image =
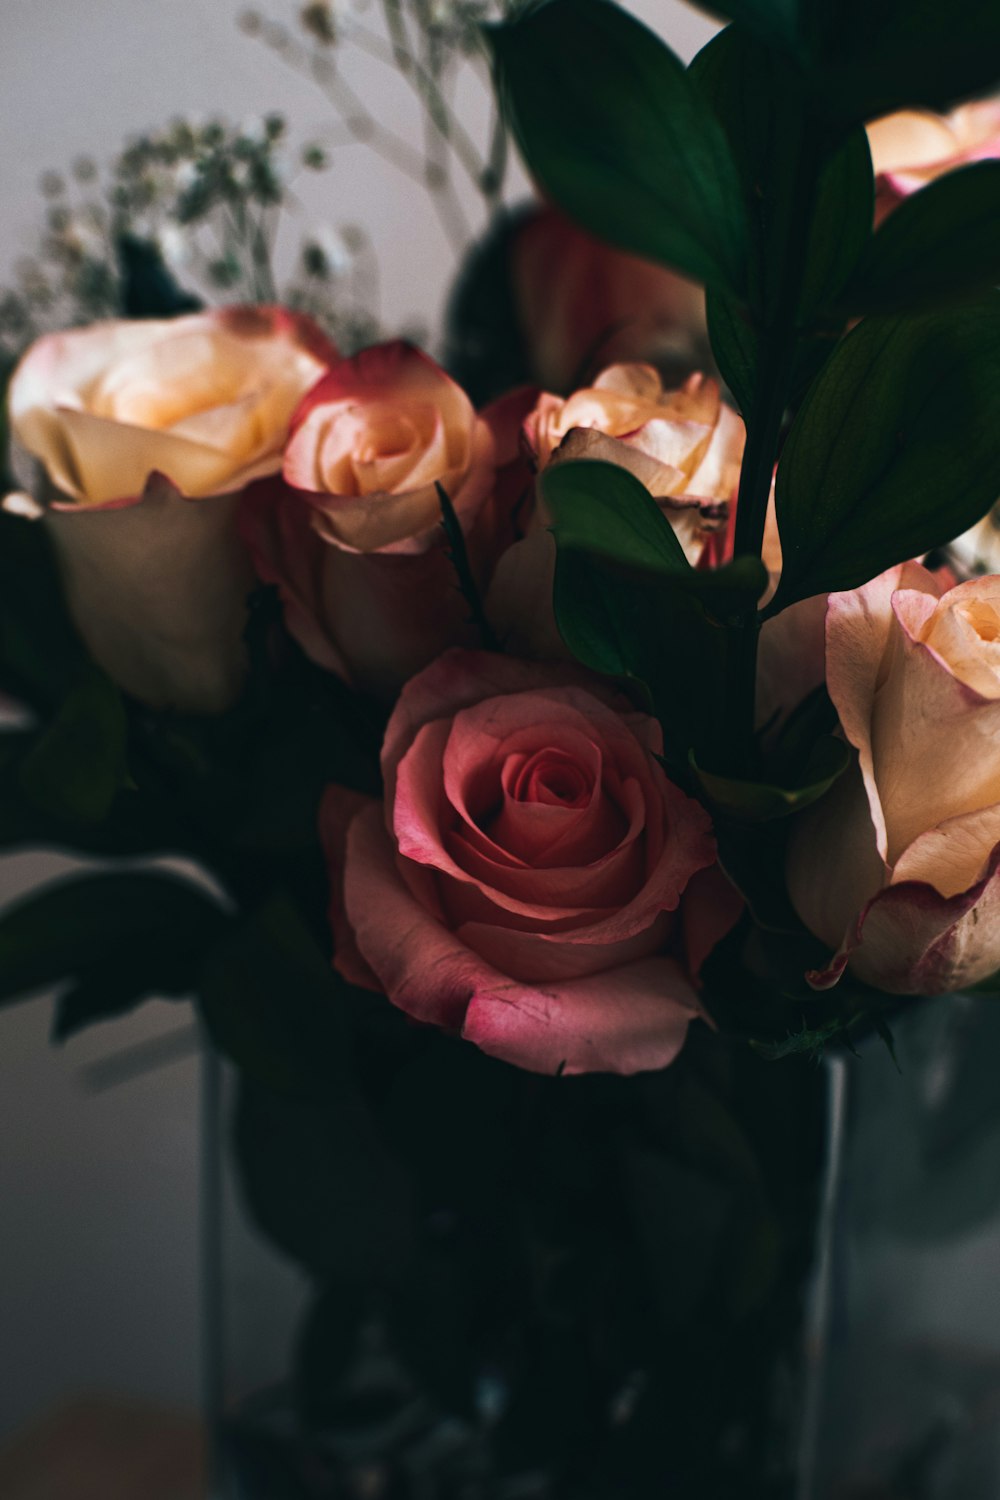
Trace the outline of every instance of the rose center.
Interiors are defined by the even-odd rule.
[[[532,756],[520,767],[510,790],[512,797],[519,802],[559,805],[568,808],[579,808],[588,804],[592,793],[592,786],[584,771],[572,757],[555,749],[545,749]]]
[[[1000,617],[994,607],[984,601],[976,601],[968,604],[963,608],[962,613],[972,630],[983,642],[994,643],[1000,639]]]

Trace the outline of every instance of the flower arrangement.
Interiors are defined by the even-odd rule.
[[[34,268],[4,303],[12,471],[1,525],[0,684],[14,709],[0,743],[4,846],[55,845],[99,857],[105,866],[33,893],[0,916],[0,997],[58,983],[57,1037],[158,994],[194,996],[207,1037],[240,1079],[235,1141],[245,1197],[261,1230],[308,1271],[316,1296],[299,1344],[291,1420],[308,1456],[288,1459],[298,1495],[361,1495],[343,1435],[350,1401],[370,1389],[461,1433],[420,1490],[407,1422],[366,1449],[393,1494],[590,1497],[790,1496],[796,1416],[776,1373],[795,1369],[823,1143],[821,1052],[880,1034],[918,997],[1000,987],[1000,788],[994,764],[1000,690],[1000,583],[990,572],[991,508],[1000,493],[1000,118],[991,88],[1000,39],[996,6],[964,0],[946,14],[874,0],[853,14],[726,0],[728,24],[685,70],[663,42],[610,0],[553,0],[503,7],[387,0],[383,40],[350,7],[305,6],[301,40],[253,15],[243,25],[317,78],[353,128],[407,169],[399,143],[353,105],[338,50],[351,37],[400,69],[429,115],[428,192],[452,226],[451,153],[480,189],[489,224],[465,260],[439,361],[407,339],[386,337],[315,238],[302,251],[312,290],[276,291],[268,227],[281,208],[280,120],[254,135],[179,127],[129,148],[85,245],[61,202],[47,228],[54,283]],[[482,153],[449,111],[451,69],[480,54],[489,58],[501,111]],[[515,212],[502,199],[507,128],[543,197]],[[222,256],[194,255],[213,213],[230,227]]]

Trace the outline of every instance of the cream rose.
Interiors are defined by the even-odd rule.
[[[876,219],[880,220],[900,201],[946,172],[978,161],[1000,157],[1000,99],[987,99],[963,105],[944,116],[925,111],[900,111],[872,122],[867,129],[877,187]]]
[[[806,925],[836,952],[827,970],[813,979],[821,987],[835,982],[848,964],[860,978],[890,992],[935,994],[977,982],[1000,968],[1000,580],[993,575],[950,587],[919,564],[897,566],[859,590],[830,596],[826,630],[828,686],[846,737],[858,752],[858,765],[793,829],[787,874],[793,902]]]
[[[234,308],[166,320],[110,321],[42,338],[31,347],[14,373],[9,396],[12,433],[17,444],[38,462],[40,506],[55,538],[72,615],[96,660],[127,690],[150,705],[216,712],[236,696],[243,671],[242,633],[252,572],[234,529],[239,496],[249,482],[279,469],[292,413],[337,353],[310,322],[275,308]]]

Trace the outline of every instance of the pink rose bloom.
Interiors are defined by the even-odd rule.
[[[41,338],[30,348],[14,372],[9,395],[12,434],[36,461],[39,484],[35,514],[44,514],[58,551],[71,611],[92,655],[120,685],[150,705],[218,712],[238,694],[245,666],[242,639],[253,572],[236,533],[235,515],[241,493],[250,482],[279,470],[293,410],[337,352],[310,321],[277,308],[231,308],[165,320],[113,320]]]
[[[1000,99],[985,99],[960,106],[947,115],[915,110],[894,113],[872,122],[867,129],[876,180],[876,223],[880,222],[900,201],[946,172],[983,160],[1000,158]]]
[[[390,719],[383,748],[384,802],[330,787],[321,808],[321,830],[331,871],[337,967],[350,981],[377,989],[414,1018],[460,1034],[491,1054],[538,1072],[637,1071],[663,1067],[675,1057],[700,1007],[692,975],[738,914],[739,900],[718,871],[709,815],[668,780],[656,758],[663,745],[658,725],[589,675],[570,667],[549,668],[498,655],[452,651],[407,684]]]
[[[477,415],[466,394],[431,358],[401,341],[370,348],[337,364],[310,392],[295,414],[281,483],[258,486],[246,499],[240,525],[260,577],[280,590],[288,629],[313,660],[359,687],[386,697],[448,645],[476,642],[445,544],[437,485],[445,489],[460,523],[472,572],[483,583],[509,534],[513,496],[508,469],[517,460],[519,423],[530,397],[518,392]]]
[[[836,982],[847,964],[862,980],[894,993],[939,994],[978,982],[1000,969],[1000,774],[996,750],[1000,732],[1000,577],[977,578],[953,587],[918,564],[908,563],[892,569],[858,590],[830,596],[826,629],[828,686],[846,738],[858,750],[858,765],[796,823],[790,846],[788,878],[791,897],[805,924],[837,953],[827,970],[810,978],[820,988]]]
[[[552,207],[541,207],[517,229],[511,249],[511,276],[520,325],[535,380],[552,390],[565,391],[615,360],[669,360],[688,368],[703,363],[708,346],[703,289],[668,268],[635,257],[598,241]]]

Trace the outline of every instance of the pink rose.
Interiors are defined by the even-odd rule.
[[[788,868],[789,889],[805,925],[837,952],[827,970],[811,979],[820,988],[835,982],[847,964],[861,979],[889,992],[937,994],[975,983],[1000,969],[1000,779],[996,750],[1000,732],[1000,577],[980,578],[952,587],[916,563],[892,569],[860,589],[830,596],[826,630],[828,687],[847,739],[858,750],[858,764],[793,829]]]
[[[629,255],[596,240],[553,208],[541,207],[517,229],[511,249],[511,277],[520,324],[534,378],[550,389],[565,391],[613,361],[638,360],[670,361],[688,369],[704,362],[708,347],[703,290],[665,267]]]
[[[982,160],[1000,158],[1000,99],[987,99],[963,105],[945,116],[923,111],[901,111],[878,119],[867,127],[876,181],[876,222],[880,222],[900,201],[946,172]]]
[[[715,846],[708,814],[669,782],[656,758],[662,746],[659,727],[597,680],[572,668],[549,668],[498,655],[452,651],[408,683],[390,720],[383,749],[384,803],[330,787],[322,805],[321,829],[331,871],[337,968],[350,980],[380,990],[411,1016],[460,1034],[491,1054],[539,1072],[634,1071],[663,1067],[675,1057],[700,1006],[691,975],[738,913],[738,900],[714,867]]]
[[[444,487],[457,515],[474,575],[482,583],[509,534],[512,499],[507,469],[516,459],[518,426],[530,397],[518,392],[478,415],[462,389],[426,355],[401,341],[371,348],[336,365],[304,400],[295,417],[284,463],[284,483],[258,486],[246,499],[240,526],[261,579],[279,586],[288,629],[315,662],[384,697],[449,645],[476,641],[445,543],[437,485]]]
[[[123,687],[148,704],[217,712],[237,696],[244,669],[242,637],[253,574],[236,534],[235,513],[240,494],[249,482],[279,469],[292,412],[336,352],[309,321],[275,308],[234,308],[165,320],[109,321],[39,339],[16,369],[10,388],[11,429],[16,442],[38,461],[42,507],[57,546],[71,610],[92,655]]]
[[[649,365],[629,364],[608,367],[587,387],[564,399],[547,393],[540,396],[524,422],[523,439],[538,472],[565,460],[590,459],[616,464],[632,473],[659,503],[692,565],[720,563],[731,544],[731,521],[745,443],[744,421],[722,401],[717,382],[696,373],[678,390],[665,390],[659,374]],[[501,558],[487,606],[497,632],[514,651],[550,658],[565,655],[551,611],[556,546],[549,530],[551,521],[540,495],[523,523],[526,535]]]

